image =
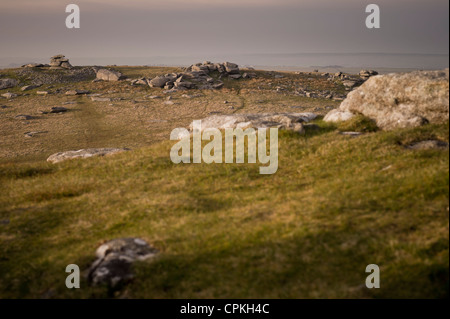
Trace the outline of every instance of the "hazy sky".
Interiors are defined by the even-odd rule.
[[[11,57],[29,57],[44,58],[61,52],[70,57],[125,57],[211,55],[270,53],[335,52],[439,53],[448,55],[449,39],[449,0],[225,0],[74,0],[70,1],[52,0],[0,0],[0,58]],[[365,26],[365,6],[371,3],[377,3],[381,9],[381,30],[368,30]],[[81,11],[81,29],[66,29],[65,24],[65,6],[71,3],[79,4]]]

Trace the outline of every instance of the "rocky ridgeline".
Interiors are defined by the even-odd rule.
[[[220,63],[213,63],[207,61],[190,66],[180,73],[172,73],[159,76],[151,79],[143,78],[130,80],[132,85],[148,85],[153,88],[162,88],[170,92],[174,92],[182,90],[197,89],[203,90],[218,89],[223,88],[224,82],[220,80],[225,77],[236,80],[242,78],[249,79],[257,76],[253,73],[241,73],[238,65],[230,62]],[[97,81],[101,80],[106,81],[116,81],[123,80],[126,78],[119,72],[106,69],[99,69],[97,72]],[[218,76],[216,80],[212,75],[215,71]]]

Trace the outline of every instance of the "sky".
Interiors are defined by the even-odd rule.
[[[218,57],[250,55],[308,53],[368,53],[449,54],[449,0],[235,0],[48,0],[0,0],[0,60],[13,60],[34,58],[38,61],[63,52],[68,58],[105,58],[160,57],[168,59],[172,57]],[[366,12],[365,7],[371,3],[379,4],[381,12],[381,29],[369,29],[365,27]],[[65,22],[67,15],[64,8],[71,3],[79,5],[81,12],[81,29],[66,29]]]

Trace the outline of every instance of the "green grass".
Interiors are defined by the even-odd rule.
[[[341,132],[345,132],[347,131],[367,133],[368,132],[375,132],[379,130],[375,121],[369,118],[362,115],[356,115],[351,119],[347,121],[341,122],[338,125],[338,127]]]
[[[302,136],[286,132],[280,134],[279,170],[274,176],[259,175],[259,164],[226,165],[186,164],[176,165],[171,163],[168,153],[173,142],[166,142],[112,157],[70,161],[55,166],[43,162],[0,165],[0,220],[8,220],[9,224],[0,224],[0,298],[103,298],[107,297],[162,298],[424,298],[448,297],[449,241],[449,152],[440,150],[412,151],[403,147],[413,141],[436,138],[448,141],[449,125],[428,125],[421,128],[372,133],[356,138],[341,136],[335,126],[317,120],[322,129]],[[84,279],[80,290],[65,289],[65,267],[75,262],[85,271],[93,261],[96,248],[103,242],[116,237],[142,237],[161,251],[159,258],[151,262],[142,262],[135,265],[136,279],[125,288],[112,294],[106,287],[90,287]],[[365,288],[366,266],[375,263],[381,267],[381,289],[371,290]]]

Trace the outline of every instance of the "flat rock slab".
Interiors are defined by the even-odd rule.
[[[112,100],[111,98],[101,97],[92,96],[91,99],[94,102],[111,102]]]
[[[415,150],[423,150],[440,149],[442,150],[449,149],[449,144],[446,142],[441,141],[437,140],[429,140],[427,141],[422,141],[408,146],[407,148]]]
[[[149,246],[147,242],[139,238],[123,238],[121,239],[114,239],[102,245],[97,249],[96,254],[97,259],[90,268],[88,278],[89,282],[94,285],[106,285],[112,287],[116,287],[121,284],[124,284],[134,277],[131,267],[134,262],[146,260],[153,258],[158,254],[158,250]]]
[[[264,114],[246,114],[224,115],[213,115],[202,120],[202,124],[201,131],[210,128],[224,129],[231,128],[256,128],[254,129],[263,128],[278,128],[295,129],[296,125],[299,128],[298,124],[310,122],[318,116],[313,113],[266,113]],[[190,127],[191,131],[193,130],[193,122]]]
[[[76,151],[70,151],[57,153],[50,156],[47,161],[54,164],[62,162],[67,160],[78,159],[84,159],[92,157],[106,156],[115,154],[127,151],[130,149],[108,148],[93,148],[91,149],[83,149]]]

